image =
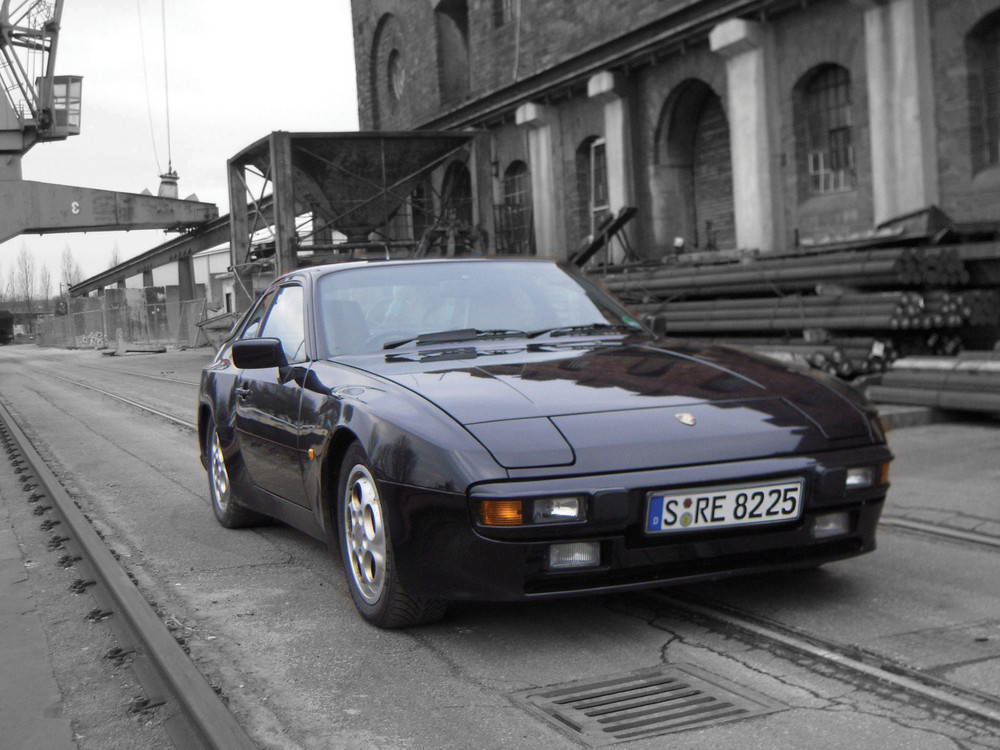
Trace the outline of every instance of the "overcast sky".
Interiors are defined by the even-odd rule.
[[[229,157],[273,131],[354,131],[358,127],[350,0],[207,0],[65,0],[55,73],[83,76],[81,134],[64,141],[36,145],[23,157],[23,179],[136,193],[158,190],[160,172],[169,166],[164,65],[163,1],[166,5],[166,58],[169,89],[170,159],[179,176],[179,193],[217,204],[221,215],[229,212],[225,165]],[[68,244],[87,278],[109,268],[115,246],[124,261],[174,236],[159,231],[74,234],[26,235],[0,244],[0,281],[5,282],[23,245],[32,252],[37,269],[46,263],[57,293],[62,252]]]

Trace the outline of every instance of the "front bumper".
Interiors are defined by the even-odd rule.
[[[414,595],[453,600],[518,600],[610,592],[716,579],[728,576],[809,567],[862,554],[875,549],[875,534],[888,486],[848,490],[842,481],[847,467],[888,462],[892,456],[884,445],[866,449],[650,471],[485,484],[472,487],[468,495],[447,495],[394,485],[383,486],[398,574],[406,590]],[[803,515],[797,520],[767,525],[692,531],[652,536],[643,532],[648,493],[674,487],[712,486],[800,475],[806,479]],[[589,500],[588,522],[564,526],[485,529],[477,526],[474,509],[480,498],[549,495],[557,493],[586,494]],[[600,566],[564,571],[548,571],[545,564],[551,543],[592,540],[600,545]],[[847,533],[817,540],[811,531],[817,514],[845,512],[849,520]]]

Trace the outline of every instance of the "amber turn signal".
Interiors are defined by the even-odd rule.
[[[882,486],[889,484],[889,473],[890,463],[886,462],[881,465],[880,475],[879,479]]]
[[[518,526],[523,524],[522,502],[518,500],[482,500],[480,506],[480,520],[483,525],[490,526]]]

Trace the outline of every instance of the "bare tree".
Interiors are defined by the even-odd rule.
[[[61,281],[66,287],[72,286],[83,280],[83,274],[81,268],[75,259],[69,246],[67,244],[62,252],[60,269]]]
[[[114,268],[121,264],[121,258],[120,251],[116,243],[113,247],[110,258],[110,268]]]
[[[38,286],[39,298],[44,302],[49,301],[52,295],[51,290],[52,283],[51,278],[51,273],[47,265],[43,263],[39,272],[38,279]]]
[[[35,294],[35,269],[34,258],[23,244],[16,260],[12,283],[16,301],[20,302],[29,314],[32,310]]]

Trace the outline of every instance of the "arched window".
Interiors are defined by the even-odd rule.
[[[369,63],[372,122],[373,129],[381,129],[392,123],[394,117],[398,116],[400,102],[404,95],[407,71],[403,43],[404,36],[400,32],[400,23],[393,14],[385,14],[380,19],[374,35]]]
[[[504,172],[503,181],[503,200],[497,211],[498,245],[499,252],[519,254],[534,254],[532,223],[532,200],[530,174],[527,164],[522,161],[513,161]]]
[[[970,135],[974,170],[979,171],[986,168],[1000,166],[1000,13],[993,13],[978,24],[967,37],[966,44],[969,71],[970,109]]]
[[[804,156],[804,169],[810,195],[819,195],[852,190],[855,183],[855,168],[852,130],[851,85],[849,72],[841,66],[830,64],[816,69],[805,77],[800,85],[799,108],[797,127],[801,152]]]
[[[469,96],[471,88],[470,81],[469,36],[468,8],[465,0],[441,0],[435,11],[435,20],[437,36],[438,66],[441,96],[443,103],[452,104],[462,101]]]
[[[610,213],[607,179],[607,168],[606,147],[604,138],[592,137],[584,141],[576,151],[577,190],[578,208],[577,212],[581,240],[594,235],[597,229]]]
[[[671,246],[674,252],[731,249],[736,247],[731,147],[729,122],[720,97],[704,80],[692,78],[683,81],[670,92],[661,110],[656,137],[655,188],[651,210],[655,240],[666,253]]]

